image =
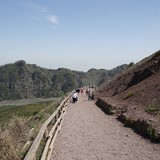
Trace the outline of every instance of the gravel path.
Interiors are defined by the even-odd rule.
[[[88,101],[86,96],[79,95],[79,100],[76,104],[72,104],[67,108],[67,112],[64,119],[61,130],[60,131],[55,142],[53,151],[51,159],[54,160],[160,160],[160,146],[157,144],[153,144],[139,136],[130,129],[125,127],[112,116],[105,115],[98,107],[96,107],[93,101]]]

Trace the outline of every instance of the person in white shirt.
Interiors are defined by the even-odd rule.
[[[75,90],[72,95],[72,102],[75,103],[78,99],[78,94]]]

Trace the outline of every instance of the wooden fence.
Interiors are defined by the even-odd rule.
[[[58,107],[54,113],[44,122],[34,141],[31,146],[24,159],[25,160],[36,160],[36,154],[42,140],[43,139],[46,141],[45,145],[41,158],[41,160],[48,160],[50,159],[53,147],[53,144],[56,138],[57,134],[60,129],[62,122],[64,114],[69,103],[69,99],[71,94],[67,97],[66,97]],[[54,124],[51,130],[48,129],[50,124],[52,124],[53,122]]]

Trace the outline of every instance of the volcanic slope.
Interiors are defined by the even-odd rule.
[[[157,52],[139,62],[124,72],[115,79],[109,83],[101,86],[94,94],[97,100],[97,105],[110,114],[115,113],[118,115],[118,119],[120,120],[128,126],[132,127],[136,131],[144,136],[153,140],[160,141],[160,83],[160,51]]]

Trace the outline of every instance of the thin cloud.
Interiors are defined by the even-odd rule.
[[[58,24],[58,17],[54,15],[50,14],[50,13],[47,8],[42,6],[30,3],[27,3],[26,6],[30,8],[35,10],[41,14],[41,18],[46,20],[51,23],[55,25]],[[39,20],[39,17],[38,18]]]
[[[42,6],[30,3],[25,4],[30,8],[34,9],[42,13],[48,13],[48,9]]]
[[[53,15],[48,15],[48,21],[54,24],[58,24],[58,17]]]

